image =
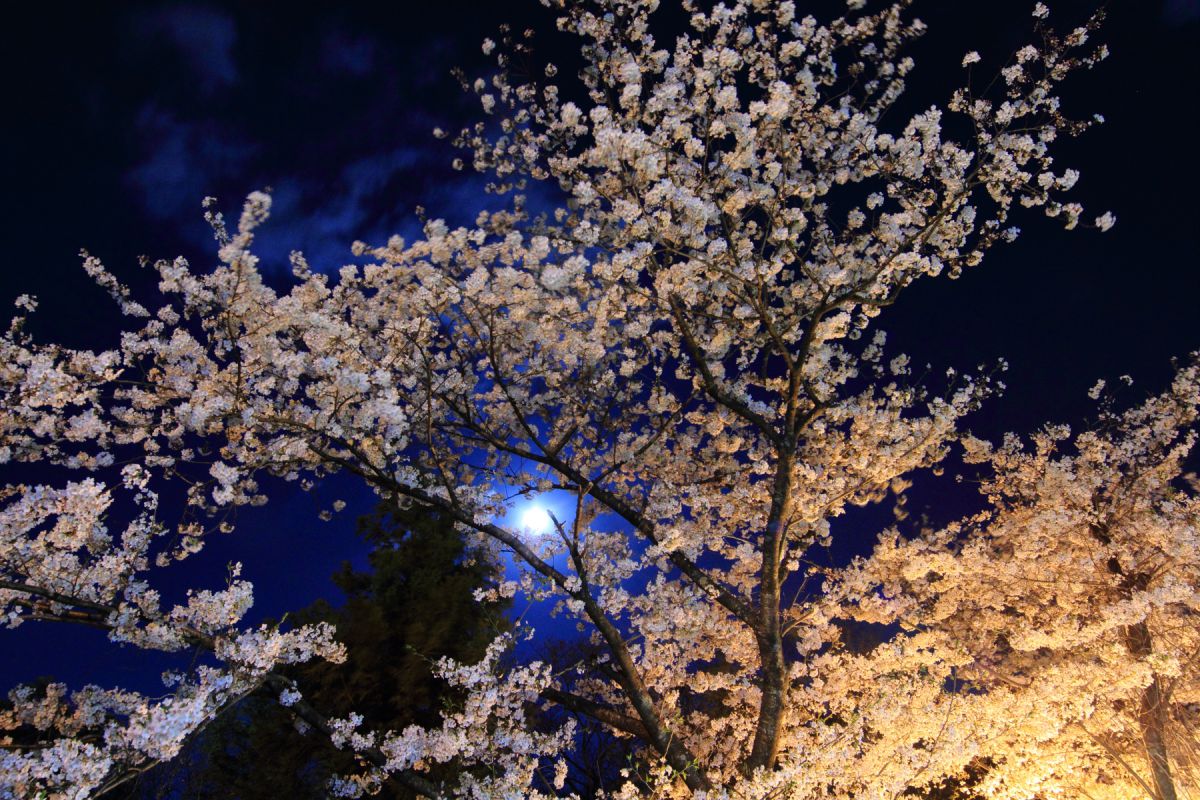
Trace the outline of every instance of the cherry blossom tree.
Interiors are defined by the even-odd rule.
[[[1179,370],[1170,390],[1123,414],[1105,409],[1094,428],[1072,437],[1067,426],[1048,426],[1027,444],[1013,435],[997,447],[971,438],[966,442],[968,459],[989,467],[981,488],[989,496],[989,509],[972,519],[906,540],[889,531],[871,556],[840,573],[826,597],[832,615],[849,613],[856,620],[899,625],[905,632],[878,653],[829,655],[823,670],[845,675],[874,673],[881,686],[904,685],[895,695],[919,706],[902,711],[926,722],[925,742],[936,741],[959,762],[989,765],[976,790],[988,797],[1031,797],[1057,786],[1089,798],[1148,797],[1157,800],[1188,796],[1200,787],[1195,734],[1200,684],[1200,557],[1196,479],[1183,471],[1200,409],[1200,364],[1194,361]],[[933,757],[926,746],[910,753],[917,763]],[[933,686],[937,681],[956,687],[949,693]]]
[[[640,755],[614,797],[890,797],[958,774],[977,758],[992,758],[989,785],[1000,798],[1059,792],[1074,770],[1097,765],[1096,792],[1138,776],[1155,798],[1166,798],[1181,751],[1170,738],[1194,720],[1194,638],[1195,570],[1194,500],[1172,483],[1183,451],[1159,436],[1192,424],[1183,410],[1075,440],[1078,458],[966,441],[968,455],[994,464],[990,515],[908,542],[889,533],[872,560],[836,574],[813,574],[807,564],[846,508],[902,495],[913,472],[939,465],[960,437],[960,421],[998,386],[991,373],[950,376],[940,388],[916,379],[871,321],[918,278],[957,275],[1018,233],[1011,216],[1029,208],[1076,228],[1084,209],[1065,198],[1079,174],[1054,164],[1056,142],[1091,125],[1063,115],[1056,87],[1106,54],[1091,43],[1099,18],[1060,36],[1040,3],[1033,9],[1035,41],[998,66],[990,93],[973,89],[978,54],[963,57],[964,85],[946,103],[902,120],[892,113],[914,65],[903,48],[925,29],[903,1],[875,11],[856,0],[833,22],[797,17],[793,2],[739,1],[703,9],[685,0],[686,28],[659,42],[652,0],[558,2],[560,29],[582,40],[581,89],[559,90],[554,65],[516,74],[536,56],[525,34],[483,43],[499,71],[472,83],[487,119],[453,138],[505,203],[462,229],[431,219],[418,240],[355,246],[359,262],[331,275],[293,253],[294,282],[281,292],[265,282],[252,247],[271,198],[252,193],[233,231],[209,203],[221,263],[206,272],[180,259],[156,263],[161,298],[138,298],[86,253],[84,265],[130,318],[118,349],[95,353],[33,341],[18,316],[0,343],[0,461],[53,468],[57,484],[7,484],[0,519],[0,610],[8,626],[49,619],[98,626],[125,646],[205,653],[197,668],[171,675],[165,698],[91,686],[13,690],[0,766],[4,791],[20,796],[87,797],[176,752],[187,737],[243,695],[266,685],[306,724],[366,766],[330,785],[335,795],[357,796],[391,780],[427,797],[546,797],[564,786],[565,768],[549,761],[572,744],[572,723],[549,730],[531,723],[538,704],[586,716],[632,742]],[[236,508],[267,503],[266,486],[280,477],[307,486],[336,472],[356,476],[390,502],[430,508],[468,532],[477,559],[515,558],[521,575],[480,592],[481,602],[525,592],[577,621],[590,638],[586,656],[565,668],[505,659],[518,632],[498,638],[476,665],[441,660],[438,674],[467,698],[433,726],[381,731],[357,714],[329,719],[277,670],[283,664],[344,657],[328,626],[246,626],[253,591],[234,569],[225,588],[196,588],[183,604],[164,604],[154,582],[203,546],[212,530],[237,528]],[[515,497],[553,490],[570,494],[575,508],[545,537],[528,537],[502,522]],[[1060,589],[1027,593],[1018,572],[1033,557],[1030,527],[1062,550]],[[896,636],[865,654],[839,644],[844,620],[871,617],[900,626]],[[559,188],[563,201],[544,215],[527,211],[530,180]],[[430,780],[432,764],[472,764],[456,786]],[[186,496],[183,517],[164,520],[157,497],[170,490]],[[1112,562],[1095,586],[1072,583],[1077,572]],[[1193,409],[1195,372],[1183,371],[1176,392]],[[1123,473],[1169,452],[1154,478]],[[1101,675],[1083,691],[1082,663]]]

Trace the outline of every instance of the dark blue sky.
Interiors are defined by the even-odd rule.
[[[276,209],[260,240],[268,268],[286,272],[286,252],[302,248],[314,264],[334,269],[349,258],[349,243],[415,231],[414,207],[423,203],[431,213],[467,221],[481,202],[479,181],[448,169],[452,147],[429,136],[435,124],[449,129],[474,118],[475,106],[448,74],[454,64],[475,72],[487,67],[477,44],[504,19],[546,30],[550,17],[535,0],[495,3],[314,4],[259,0],[247,3],[73,3],[48,5],[5,27],[2,80],[9,120],[3,128],[4,219],[9,255],[0,273],[0,297],[31,290],[43,299],[38,327],[78,341],[102,341],[115,330],[103,297],[78,268],[77,251],[85,246],[125,279],[139,283],[136,256],[169,257],[184,253],[199,267],[211,259],[211,235],[200,214],[200,198],[212,194],[232,213],[250,190],[272,187]],[[1074,82],[1067,99],[1079,113],[1102,112],[1110,123],[1064,148],[1063,164],[1081,168],[1080,196],[1090,210],[1114,209],[1120,224],[1108,235],[1061,232],[1047,220],[1024,219],[1025,237],[958,281],[931,281],[917,287],[882,320],[917,362],[962,366],[1004,355],[1012,362],[1010,399],[1002,415],[1023,426],[1055,414],[1048,395],[1076,395],[1103,374],[1128,372],[1153,384],[1167,373],[1166,359],[1200,345],[1191,307],[1197,284],[1195,107],[1200,0],[1114,2],[1105,36],[1114,54],[1098,71]],[[987,66],[1007,56],[1029,28],[1022,2],[980,4],[925,0],[916,4],[931,31],[917,47],[912,109],[940,100],[959,78],[958,60],[967,49],[981,49]],[[1056,18],[1076,20],[1088,2],[1055,3]],[[563,40],[543,35],[540,46],[559,51]]]
[[[48,3],[5,21],[0,72],[8,121],[0,128],[6,258],[0,270],[0,303],[27,291],[42,298],[34,330],[71,344],[104,347],[115,343],[118,319],[105,294],[84,277],[76,253],[85,247],[134,286],[150,284],[135,258],[187,256],[199,269],[213,261],[211,233],[201,218],[200,200],[214,194],[229,216],[249,191],[272,187],[276,208],[259,241],[266,266],[283,280],[288,250],[303,249],[315,267],[334,270],[349,257],[350,242],[416,232],[415,205],[460,223],[471,219],[482,202],[481,181],[449,170],[452,148],[429,135],[434,125],[453,130],[477,114],[448,71],[457,64],[473,74],[487,68],[478,43],[505,20],[551,32],[550,16],[536,1],[345,4],[259,0],[239,3]],[[1109,123],[1063,148],[1062,165],[1081,169],[1080,198],[1092,213],[1113,209],[1119,222],[1111,233],[1061,232],[1049,219],[1023,218],[1024,238],[995,252],[959,280],[920,283],[880,319],[895,347],[941,370],[1009,359],[1008,391],[971,422],[983,434],[1029,429],[1046,420],[1082,422],[1089,408],[1085,393],[1098,377],[1134,376],[1132,400],[1160,387],[1170,374],[1169,359],[1200,347],[1196,301],[1200,294],[1200,161],[1196,152],[1200,0],[1126,0],[1112,3],[1105,35],[1114,55],[1097,71],[1072,82],[1067,99],[1079,116],[1102,112]],[[276,614],[334,590],[327,578],[342,557],[361,558],[349,512],[330,525],[317,522],[312,498],[287,494],[247,519],[235,538],[217,540],[198,565],[220,583],[226,561],[239,557],[258,588],[257,614]],[[931,32],[917,45],[912,110],[942,101],[959,78],[962,53],[975,48],[994,66],[1022,42],[1033,3],[927,0],[916,5]],[[64,664],[55,644],[82,633],[25,627],[0,639],[0,692],[15,679],[52,672],[82,683],[101,647]],[[321,488],[324,506],[340,495],[361,511],[371,504],[367,493],[336,481]],[[104,677],[142,671],[140,656],[123,650],[97,666]],[[1057,19],[1079,20],[1087,2],[1052,3]],[[560,63],[570,63],[562,40],[547,34],[540,39]]]

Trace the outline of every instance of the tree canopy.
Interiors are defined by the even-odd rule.
[[[23,331],[37,301],[28,297],[0,344],[0,461],[50,474],[45,483],[8,482],[0,494],[0,619],[10,626],[48,619],[100,627],[117,644],[197,656],[156,697],[119,688],[16,687],[1,718],[0,790],[19,796],[88,797],[178,753],[189,736],[260,689],[355,762],[327,788],[349,798],[394,785],[425,797],[550,797],[566,792],[578,716],[602,726],[636,752],[609,798],[879,798],[970,789],[992,798],[1174,798],[1196,791],[1198,504],[1185,472],[1200,402],[1200,365],[1182,361],[1170,388],[1124,412],[1108,406],[1080,433],[1058,425],[991,444],[965,434],[964,418],[1000,389],[1003,364],[932,375],[891,350],[875,318],[918,280],[956,277],[1018,234],[1022,215],[1106,231],[1115,221],[1069,199],[1079,174],[1054,162],[1060,143],[1096,123],[1067,116],[1058,87],[1105,57],[1098,15],[1066,33],[1055,32],[1044,4],[1034,6],[1030,41],[1002,65],[965,53],[962,86],[943,103],[908,116],[897,106],[914,65],[905,47],[925,30],[904,1],[877,9],[857,0],[830,22],[799,16],[793,2],[683,3],[682,28],[661,32],[654,0],[557,1],[560,30],[581,40],[580,86],[559,88],[555,65],[539,63],[526,32],[483,43],[498,69],[463,86],[478,95],[484,120],[451,137],[505,203],[463,228],[428,219],[418,240],[355,245],[359,261],[334,272],[293,253],[293,281],[281,290],[264,279],[253,245],[272,198],[252,192],[232,229],[209,202],[220,262],[206,271],[181,260],[156,262],[159,297],[137,297],[91,255],[83,263],[129,318],[118,348],[98,352],[37,341]],[[336,474],[357,478],[392,506],[432,510],[467,538],[467,559],[518,566],[472,598],[492,605],[523,592],[578,623],[587,644],[569,665],[523,656],[527,624],[436,662],[435,674],[460,702],[407,716],[351,702],[318,707],[293,665],[348,659],[328,619],[247,625],[253,590],[234,567],[225,586],[164,600],[162,578],[220,528],[241,536],[236,509],[265,503],[280,478],[307,486]],[[908,489],[959,465],[980,484],[982,511],[947,525],[905,518]],[[851,507],[894,501],[896,522],[857,535],[879,542],[870,557],[833,565],[818,557]],[[554,491],[572,504],[541,536],[505,521],[517,499]],[[401,693],[384,642],[351,669]],[[348,576],[350,627],[373,625],[359,578]],[[167,494],[182,494],[186,508],[167,519]],[[416,603],[405,591],[372,602]],[[422,626],[454,625],[450,610]]]

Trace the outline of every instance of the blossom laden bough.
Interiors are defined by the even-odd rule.
[[[1200,672],[1197,668],[1200,571],[1200,504],[1183,466],[1194,444],[1200,401],[1200,361],[1181,367],[1170,390],[1126,412],[1104,411],[1096,429],[1074,435],[1064,426],[1050,426],[1026,443],[1013,436],[997,447],[975,439],[967,442],[968,459],[987,465],[991,475],[982,483],[993,509],[972,520],[905,541],[892,532],[882,537],[874,555],[839,575],[829,611],[876,623],[899,624],[908,631],[906,654],[934,680],[957,682],[960,691],[928,695],[923,701],[941,709],[943,737],[963,763],[986,758],[992,765],[977,790],[989,797],[1022,797],[1046,786],[1060,786],[1096,797],[1186,797],[1175,785],[1194,787],[1197,767],[1194,735]],[[853,655],[834,670],[880,669]]]

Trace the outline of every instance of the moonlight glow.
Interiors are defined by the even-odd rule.
[[[552,526],[552,520],[550,515],[546,509],[541,506],[535,505],[531,505],[521,514],[521,523],[522,527],[534,533],[544,533],[550,530]]]

